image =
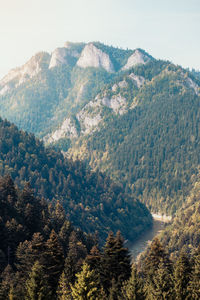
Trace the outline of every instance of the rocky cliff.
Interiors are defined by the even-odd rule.
[[[89,44],[87,44],[83,50],[79,59],[76,65],[82,68],[92,67],[99,68],[103,68],[108,72],[114,72],[114,68],[112,63],[108,54],[104,53],[103,51],[99,49],[91,43]]]

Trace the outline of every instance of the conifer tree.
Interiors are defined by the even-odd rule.
[[[69,286],[68,282],[66,278],[65,272],[63,271],[60,277],[58,284],[57,292],[57,296],[58,300],[66,300],[71,299],[71,288]]]
[[[74,285],[71,285],[72,295],[73,299],[76,300],[93,300],[100,299],[99,296],[99,292],[94,279],[94,271],[91,271],[88,264],[84,263],[82,269],[82,271],[76,275],[77,279],[77,280]]]
[[[191,274],[190,279],[188,285],[188,290],[189,298],[196,300],[200,299],[200,247],[197,251],[197,252],[194,259],[194,263]]]
[[[191,269],[189,260],[186,254],[182,251],[180,255],[175,264],[174,275],[174,283],[175,295],[175,299],[179,300],[186,299],[187,299],[189,295],[188,286],[191,274]]]
[[[135,264],[132,264],[132,267],[131,276],[129,280],[124,282],[122,288],[122,299],[129,300],[141,300],[145,299],[144,294],[142,283],[141,279],[139,278]]]
[[[119,285],[120,286],[121,285],[123,281],[127,280],[130,276],[131,272],[130,260],[130,256],[127,248],[124,248],[123,243],[123,239],[119,231],[117,234],[115,238],[113,232],[109,233],[105,246],[102,258],[102,280],[103,286],[106,292],[108,293],[111,286],[112,279],[114,279]]]
[[[69,251],[67,256],[65,260],[65,265],[64,269],[66,276],[67,279],[69,283],[74,284],[75,278],[76,278],[75,274],[81,271],[82,265],[85,258],[87,254],[87,250],[85,246],[82,242],[78,239],[77,234],[75,231],[73,231],[70,236],[69,241]]]
[[[31,273],[30,271],[29,277],[26,282],[26,294],[25,299],[28,300],[48,300],[52,299],[51,297],[50,290],[49,290],[45,275],[43,268],[44,267],[40,265],[38,261],[36,261],[32,268]]]
[[[58,239],[58,237],[54,230],[52,230],[52,231],[49,238],[46,243],[46,251],[44,255],[44,260],[45,268],[48,278],[49,286],[50,284],[52,291],[54,295],[57,289],[57,285],[64,266],[64,258],[63,249]]]
[[[10,290],[14,283],[14,273],[12,267],[9,265],[8,264],[3,272],[2,271],[1,277],[2,281],[0,287],[0,298],[1,300],[6,299],[8,299],[8,297]]]
[[[172,292],[172,280],[170,275],[172,272],[172,264],[170,260],[168,255],[161,244],[158,238],[155,238],[152,242],[144,262],[143,270],[145,278],[145,284],[144,289],[147,300],[148,299],[170,299],[170,296]],[[162,290],[166,297],[166,298],[162,298]],[[167,297],[169,293],[169,298]]]

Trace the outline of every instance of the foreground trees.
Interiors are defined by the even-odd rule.
[[[151,300],[192,299],[200,299],[200,246],[191,257],[185,252],[180,253],[176,261],[171,260],[167,252],[158,239],[154,239],[145,256],[139,270],[136,264],[131,264],[129,252],[124,246],[124,242],[120,232],[114,233],[110,232],[105,243],[104,247],[99,247],[96,236],[89,235],[73,227],[67,219],[60,202],[48,204],[44,199],[35,198],[29,186],[26,186],[23,192],[16,190],[11,180],[8,176],[2,183],[0,179],[0,293],[0,300],[85,300],[108,300],[140,300],[147,299]]]

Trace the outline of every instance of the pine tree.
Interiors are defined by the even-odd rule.
[[[0,300],[8,299],[9,291],[10,293],[10,288],[13,286],[14,282],[14,273],[12,267],[9,265],[8,264],[3,272],[2,271],[1,277],[2,281],[0,287]]]
[[[108,235],[108,236],[104,249],[103,255],[102,258],[102,271],[101,278],[103,286],[106,292],[108,293],[111,286],[112,279],[114,279],[116,283],[117,282],[119,286],[121,285],[123,281],[129,279],[131,273],[130,256],[127,248],[124,248],[123,243],[123,239],[119,231],[116,236],[115,238],[112,232]]]
[[[76,278],[75,274],[80,272],[82,267],[83,262],[87,254],[87,250],[85,246],[82,242],[78,239],[77,234],[75,231],[73,231],[70,236],[69,241],[69,251],[67,256],[65,260],[65,265],[64,269],[66,276],[67,279],[69,283],[74,284]]]
[[[32,268],[31,273],[30,271],[29,277],[26,282],[26,294],[25,299],[28,300],[50,300],[51,298],[50,290],[49,290],[45,275],[43,268],[44,267],[40,265],[38,261],[36,261]]]
[[[200,299],[200,248],[199,248],[196,254],[194,259],[194,263],[191,274],[190,279],[188,285],[188,291],[189,297],[190,299],[194,299],[196,300]]]
[[[123,283],[122,290],[122,299],[129,300],[141,300],[145,299],[144,294],[142,283],[141,279],[139,278],[135,264],[133,264],[132,267],[131,276],[129,280]]]
[[[172,264],[167,253],[165,251],[159,240],[156,237],[152,242],[144,262],[143,270],[145,278],[145,284],[144,288],[145,294],[147,299],[152,300],[157,299],[171,299],[172,287],[172,279],[170,275],[172,272]],[[162,298],[162,292],[164,293],[166,298]]]
[[[186,254],[182,251],[180,255],[175,264],[174,275],[174,281],[175,295],[175,299],[179,300],[186,299],[188,298],[189,294],[188,290],[188,286],[191,274],[191,269],[189,260]]]
[[[94,271],[91,271],[88,264],[84,263],[82,269],[82,271],[76,275],[77,279],[77,280],[74,285],[71,285],[72,295],[73,299],[80,300],[93,300],[100,299],[99,296],[99,291],[96,285],[96,283],[94,279]]]
[[[64,270],[61,275],[58,283],[57,296],[58,300],[66,300],[71,299],[71,289],[66,278],[66,276],[64,272]]]
[[[149,290],[147,294],[147,299],[152,299],[169,300],[174,299],[174,290],[172,274],[170,273],[169,272],[168,268],[166,268],[165,264],[161,258],[161,261],[156,272],[155,273],[153,278],[153,282],[150,283]],[[148,280],[147,283],[148,284],[149,284]]]
[[[52,292],[54,294],[56,293],[58,281],[63,270],[64,264],[64,258],[63,249],[58,239],[58,237],[54,230],[52,230],[52,231],[49,238],[46,243],[46,250],[44,256],[44,260],[45,268],[48,278],[49,285],[51,286]]]

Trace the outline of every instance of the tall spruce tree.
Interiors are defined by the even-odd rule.
[[[191,273],[191,268],[189,260],[187,255],[183,250],[180,255],[175,264],[174,273],[174,283],[175,295],[175,299],[180,300],[185,299],[189,299],[189,294],[188,287],[190,279]]]
[[[196,254],[195,255],[194,260],[194,264],[192,268],[191,273],[190,279],[188,285],[188,290],[189,298],[196,300],[200,299],[200,247],[199,247]]]
[[[110,288],[111,288],[112,279],[114,279],[120,287],[121,286],[123,281],[129,279],[131,273],[130,256],[127,248],[125,248],[123,244],[124,242],[120,232],[117,233],[115,238],[113,233],[111,232],[108,236],[104,249],[102,257],[102,283],[105,290],[108,294]]]
[[[26,282],[26,292],[25,299],[28,300],[51,300],[52,295],[51,295],[49,286],[48,285],[43,267],[43,266],[40,265],[38,261],[36,261],[32,268],[31,273],[30,271],[29,277]]]
[[[145,298],[144,294],[142,281],[139,277],[138,272],[137,274],[137,269],[135,264],[132,264],[131,278],[130,276],[129,280],[125,281],[122,286],[122,299],[127,300],[144,300]]]
[[[85,263],[84,262],[82,269],[82,270],[80,273],[76,274],[77,280],[74,285],[71,285],[72,295],[73,299],[76,300],[94,300],[101,299],[100,296],[99,291],[97,287],[97,285],[95,281],[94,273],[93,269],[91,272],[89,265]]]
[[[52,290],[52,294],[55,295],[57,288],[58,282],[64,266],[64,257],[62,245],[60,243],[57,235],[54,230],[52,230],[49,238],[46,243],[46,248],[44,256],[44,260],[45,268],[48,279],[49,285],[50,285]]]

